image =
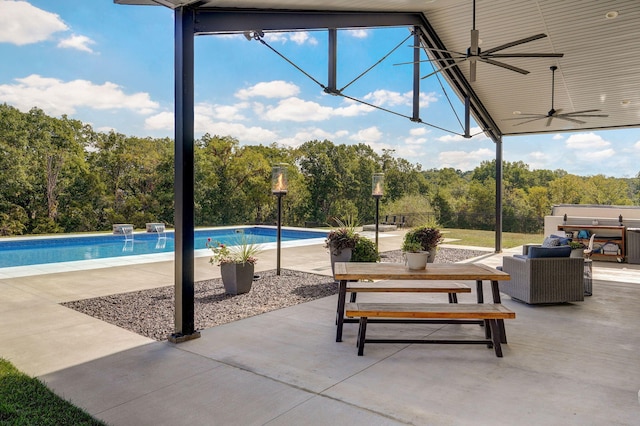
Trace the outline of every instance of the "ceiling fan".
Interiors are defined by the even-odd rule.
[[[476,12],[476,1],[473,0],[473,23],[471,31],[471,41],[470,46],[465,53],[441,49],[429,49],[429,51],[447,53],[455,61],[427,75],[420,77],[423,79],[457,65],[465,61],[469,61],[470,67],[470,82],[476,82],[476,65],[478,61],[497,66],[523,74],[528,74],[529,71],[495,60],[497,58],[558,58],[563,57],[563,53],[495,53],[505,49],[530,42],[547,37],[544,33],[538,34],[511,42],[483,51],[479,48],[479,31],[475,28]],[[419,62],[425,62],[434,61],[432,59]],[[419,48],[422,46],[414,46],[414,48]],[[434,60],[446,60],[447,58]],[[409,64],[414,62],[402,63]]]
[[[505,120],[526,120],[513,125],[516,126],[543,119],[547,119],[546,126],[549,127],[554,118],[580,124],[584,124],[587,122],[574,118],[577,117],[609,117],[605,114],[589,114],[587,113],[599,112],[599,109],[594,109],[578,111],[566,113],[561,113],[562,109],[555,110],[554,105],[555,70],[559,67],[555,66],[551,66],[552,76],[551,101],[551,108],[546,114],[526,113],[520,113],[520,115],[525,115],[519,117],[504,119]]]

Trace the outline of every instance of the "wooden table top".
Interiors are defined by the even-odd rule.
[[[340,280],[355,280],[364,279],[383,280],[387,279],[394,280],[483,280],[502,281],[511,279],[509,274],[479,263],[429,263],[425,270],[409,270],[404,264],[398,263],[345,262],[335,262],[335,279]]]

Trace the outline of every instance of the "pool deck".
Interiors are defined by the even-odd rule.
[[[356,324],[346,324],[343,342],[335,343],[335,295],[201,331],[202,338],[176,345],[152,340],[61,306],[62,302],[174,284],[174,272],[171,260],[0,279],[0,355],[28,374],[40,377],[57,393],[111,425],[402,425],[541,425],[640,425],[640,332],[640,265],[596,263],[592,296],[579,303],[531,307],[503,296],[503,304],[516,312],[517,318],[506,323],[509,343],[503,346],[504,358],[496,358],[493,351],[477,345],[367,345],[364,357],[356,356]],[[283,249],[281,267],[327,275],[331,274],[327,250],[317,244]],[[368,332],[385,333],[478,335],[474,325],[379,325]],[[220,273],[204,256],[196,259],[195,280],[211,279]],[[380,238],[381,251],[398,249],[403,232],[389,232]],[[520,252],[518,248],[476,259],[492,267],[502,264],[502,256]],[[275,269],[275,249],[261,253],[258,270]],[[474,293],[459,296],[461,303],[475,301]],[[439,299],[439,295],[419,295],[414,298]],[[381,295],[362,295],[372,299]]]

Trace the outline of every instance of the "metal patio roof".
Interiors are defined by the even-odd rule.
[[[494,139],[500,136],[594,130],[630,127],[640,127],[640,44],[637,40],[640,17],[640,2],[636,0],[607,1],[501,0],[476,0],[476,28],[480,31],[481,48],[486,49],[544,32],[548,37],[507,49],[500,53],[552,52],[565,54],[563,58],[507,58],[500,61],[531,72],[525,75],[484,63],[478,63],[476,82],[469,82],[469,61],[465,61],[443,74],[462,100],[465,93],[470,93],[473,117]],[[318,12],[335,13],[337,26],[344,22],[336,17],[346,14],[381,13],[380,17],[388,17],[388,25],[395,25],[394,14],[420,14],[424,22],[425,44],[464,53],[469,46],[472,17],[472,0],[367,0],[345,2],[340,0],[115,0],[119,4],[161,5],[171,8],[188,6],[200,11],[234,13],[234,17],[264,12],[286,11],[290,17]],[[585,110],[601,110],[591,114],[603,114],[609,117],[583,117],[584,125],[554,118],[548,127],[546,118],[518,125],[522,121],[504,120],[518,116],[513,112],[545,114],[551,109],[551,66],[558,66],[555,76],[554,107],[564,113]],[[256,30],[254,20],[230,19],[224,31]],[[296,18],[277,24],[279,30],[300,29]],[[617,12],[617,18],[607,17],[608,12]],[[372,21],[362,21],[362,26],[370,26]],[[354,20],[348,20],[349,26],[354,26]]]
[[[470,45],[474,3],[470,0],[359,0],[346,2],[342,0],[114,0],[115,4],[160,5],[175,9],[176,158],[175,162],[176,290],[175,331],[170,340],[177,342],[199,337],[200,333],[194,328],[194,255],[193,250],[194,214],[193,172],[194,114],[194,35],[210,33],[235,32],[286,31],[317,29],[329,29],[329,70],[327,89],[335,90],[336,28],[406,26],[416,29],[416,42],[427,48],[431,57],[438,57],[442,73],[461,99],[468,97],[471,114],[496,145],[496,252],[501,251],[502,225],[502,136],[551,132],[640,127],[640,45],[633,37],[638,33],[634,25],[640,22],[640,1],[516,0],[476,0],[476,27],[480,32],[480,48],[487,52],[494,47],[543,33],[548,36],[505,49],[500,53],[563,53],[563,58],[499,58],[503,62],[530,72],[526,75],[485,63],[478,63],[476,81],[470,81],[468,60],[452,67],[443,49],[465,53]],[[551,66],[556,66],[554,107],[563,113],[591,110],[607,117],[580,118],[584,124],[559,119],[547,120],[544,115],[551,109]],[[514,126],[514,112],[542,114],[542,119]],[[414,119],[418,118],[416,104],[418,72],[414,72]]]

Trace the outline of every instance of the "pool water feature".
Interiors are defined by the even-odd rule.
[[[53,237],[36,237],[0,240],[0,268],[65,262],[164,253],[173,253],[175,246],[174,231],[168,231],[162,234],[152,233],[134,233],[133,238],[122,235],[114,235],[110,234],[100,235]],[[218,242],[229,245],[237,244],[244,237],[247,241],[258,244],[276,243],[276,229],[265,227],[240,227],[236,228],[196,229],[193,248],[207,250],[207,243],[214,244]],[[282,229],[281,239],[283,243],[288,241],[319,239],[326,238],[326,232],[290,229]]]

